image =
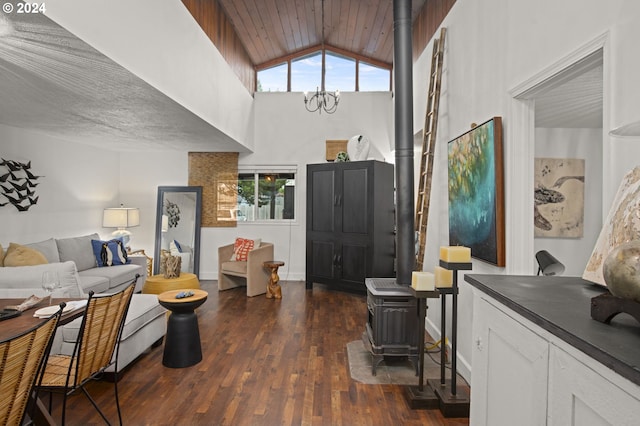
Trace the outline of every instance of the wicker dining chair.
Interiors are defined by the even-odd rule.
[[[19,335],[0,342],[0,425],[19,425],[23,422],[37,379],[51,347],[55,330],[65,304],[61,304],[60,309],[49,318],[31,329]]]
[[[122,425],[122,418],[118,396],[118,371],[117,364],[119,344],[127,313],[135,287],[135,281],[125,289],[115,294],[94,296],[93,292],[89,293],[87,304],[72,355],[59,355],[53,354],[49,357],[39,389],[46,392],[63,392],[62,424],[65,424],[67,397],[78,390],[82,391],[107,424],[111,423],[88,392],[85,386],[91,380],[99,379],[104,370],[111,365],[115,364],[114,390],[119,422]]]

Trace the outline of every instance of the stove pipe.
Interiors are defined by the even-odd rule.
[[[395,79],[394,83],[395,99],[395,159],[396,187],[397,275],[396,280],[399,285],[410,285],[412,272],[415,264],[414,205],[413,123],[412,68],[412,43],[411,0],[393,0],[394,22],[394,57]]]

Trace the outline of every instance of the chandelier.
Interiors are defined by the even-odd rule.
[[[339,89],[334,92],[329,92],[325,90],[325,73],[326,69],[325,64],[325,52],[324,41],[325,37],[324,26],[324,0],[322,0],[322,8],[321,12],[322,26],[322,36],[321,40],[322,50],[321,89],[317,87],[316,92],[309,97],[308,93],[304,91],[304,98],[305,108],[310,112],[314,112],[318,111],[321,114],[323,110],[329,114],[333,114],[337,109],[340,98]]]
[[[309,99],[307,91],[304,94],[304,101],[306,109],[310,112],[318,111],[321,114],[323,110],[329,114],[333,114],[337,109],[340,97],[339,89],[334,92],[328,92],[324,90],[320,91],[318,87],[316,91]]]

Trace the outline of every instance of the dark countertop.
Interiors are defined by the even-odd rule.
[[[627,314],[618,314],[608,325],[591,319],[591,298],[608,291],[603,287],[577,277],[550,277],[467,274],[464,279],[470,284],[542,328],[546,330],[636,384],[640,386],[640,323]]]

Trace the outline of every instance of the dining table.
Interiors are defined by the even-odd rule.
[[[34,306],[26,310],[19,315],[14,317],[5,319],[0,322],[0,341],[14,337],[30,330],[47,319],[34,316],[34,313],[39,309],[49,306],[49,298],[45,298]],[[55,421],[42,401],[38,398],[35,402],[35,407],[32,420],[35,425],[56,425]],[[84,313],[86,304],[81,306],[68,312],[64,312],[59,321],[58,326],[66,324],[82,316]],[[9,306],[13,306],[20,305],[25,299],[0,298],[0,309],[4,309]],[[50,306],[57,306],[63,302],[67,303],[84,299],[72,298],[53,298]]]

